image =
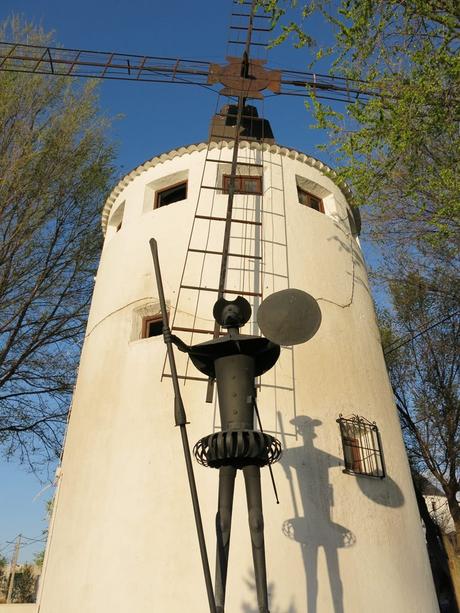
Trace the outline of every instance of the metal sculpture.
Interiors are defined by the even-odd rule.
[[[266,338],[240,334],[239,329],[250,319],[251,305],[240,295],[235,301],[228,301],[222,298],[215,303],[213,314],[217,324],[227,329],[227,335],[195,346],[187,346],[177,336],[171,335],[165,340],[175,343],[179,350],[186,352],[197,369],[216,380],[217,385],[222,431],[207,435],[198,441],[194,449],[195,457],[200,464],[219,469],[219,489],[216,522],[217,544],[215,586],[216,609],[220,613],[224,610],[235,478],[238,469],[242,469],[245,483],[258,605],[260,613],[269,613],[264,540],[264,528],[260,476],[260,468],[278,460],[281,454],[281,443],[270,435],[254,429],[255,415],[255,378],[267,371],[276,363],[280,353],[280,347]]]

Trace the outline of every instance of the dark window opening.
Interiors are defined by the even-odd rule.
[[[319,212],[324,213],[324,208],[322,200],[316,196],[308,192],[297,185],[298,201],[302,204]]]
[[[235,179],[235,193],[239,194],[258,195],[262,195],[262,176],[236,176]],[[223,175],[223,184],[222,188],[224,193],[228,193],[229,189],[230,181],[230,175]]]
[[[115,232],[119,232],[122,228],[124,216],[125,202],[122,202],[116,209],[111,216],[110,220],[108,225],[113,228]]]
[[[142,324],[142,338],[148,338],[161,335],[163,330],[163,322],[161,314],[153,316],[144,318]]]
[[[164,189],[157,191],[155,201],[155,208],[157,208],[171,204],[175,202],[181,201],[187,199],[187,181],[183,181]]]
[[[343,447],[344,459],[345,467],[344,472],[350,474],[363,475],[380,478],[385,477],[385,473],[379,432],[376,424],[362,417],[354,415],[348,418],[340,416],[337,422],[339,423]]]

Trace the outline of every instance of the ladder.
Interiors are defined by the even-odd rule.
[[[212,317],[213,304],[222,297],[232,300],[239,295],[245,297],[252,305],[253,317],[246,327],[253,333],[258,333],[254,317],[262,298],[262,248],[263,184],[263,146],[256,149],[240,146],[241,140],[257,140],[262,146],[267,138],[265,120],[251,107],[246,106],[244,96],[239,94],[236,105],[233,97],[226,93],[219,96],[217,107],[225,100],[227,104],[215,114],[211,126],[195,211],[178,293],[171,319],[171,329],[188,344],[195,344],[216,338],[223,333]],[[262,49],[266,52],[267,42],[261,40],[271,29],[263,26],[270,18],[266,15],[257,15],[255,3],[234,1],[235,8],[231,14],[229,50],[239,56],[243,47],[246,59],[253,46],[257,48],[259,57]],[[200,381],[208,383],[206,400],[212,402],[212,386],[206,377],[199,375],[189,361],[188,356],[182,354],[177,356],[178,377],[184,381]],[[165,359],[162,376],[170,378],[169,366]],[[239,62],[240,70],[244,71],[244,64]]]

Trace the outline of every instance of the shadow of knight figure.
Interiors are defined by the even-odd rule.
[[[172,334],[170,339],[182,351],[187,352],[197,369],[208,376],[216,379],[222,430],[204,437],[195,445],[194,454],[199,464],[219,469],[218,509],[216,519],[217,547],[215,585],[216,606],[218,613],[224,613],[225,596],[235,479],[237,470],[241,469],[244,475],[258,605],[260,613],[269,613],[264,542],[264,529],[260,477],[260,468],[278,460],[281,454],[281,444],[277,439],[263,432],[254,429],[256,407],[255,398],[255,379],[274,366],[280,354],[280,346],[264,337],[239,334],[239,330],[251,317],[251,307],[244,298],[240,297],[231,302],[221,298],[215,303],[213,311],[214,318],[228,332],[225,336],[190,347]]]

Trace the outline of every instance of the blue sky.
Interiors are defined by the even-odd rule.
[[[43,26],[46,31],[54,30],[56,41],[64,47],[90,49],[224,62],[232,0],[200,0],[196,2],[181,0],[139,0],[134,4],[119,0],[81,0],[74,2],[59,0],[2,0],[0,16],[3,20],[13,12]],[[118,144],[118,163],[121,175],[156,154],[180,145],[206,140],[210,118],[216,107],[216,94],[200,87],[165,84],[118,82],[104,81],[100,89],[100,101],[103,111],[116,119],[111,133]],[[44,519],[46,501],[52,494],[51,487],[41,493],[44,484],[13,462],[0,462],[0,480],[3,502],[0,506],[0,551],[9,556],[12,548],[8,543],[20,532],[29,537],[39,537],[46,526]],[[327,155],[315,151],[315,145],[325,140],[326,135],[308,128],[312,121],[305,109],[304,99],[295,97],[272,97],[265,100],[264,115],[270,119],[277,142],[317,156],[327,162]],[[288,43],[269,53],[268,66],[305,71],[310,58],[308,50],[296,50]],[[20,560],[30,559],[43,545],[36,543],[23,548]],[[317,22],[314,26],[316,36],[325,38],[329,33]]]
[[[202,0],[198,2],[145,0],[139,0],[133,5],[116,0],[66,2],[61,0],[3,0],[1,4],[2,18],[14,12],[42,25],[46,31],[55,30],[57,42],[66,47],[143,54],[222,62],[225,58],[231,0]],[[157,153],[181,145],[206,139],[209,120],[216,106],[216,94],[200,87],[143,83],[111,82],[106,80],[101,87],[101,106],[108,115],[121,117],[115,122],[114,136],[119,145],[119,163],[126,172]],[[277,141],[302,150],[310,151],[320,135],[308,129],[310,121],[306,113],[303,99],[292,97],[271,97],[265,101],[265,115],[271,118]],[[308,52],[295,49],[289,44],[270,51],[269,66],[305,70],[309,59]]]

